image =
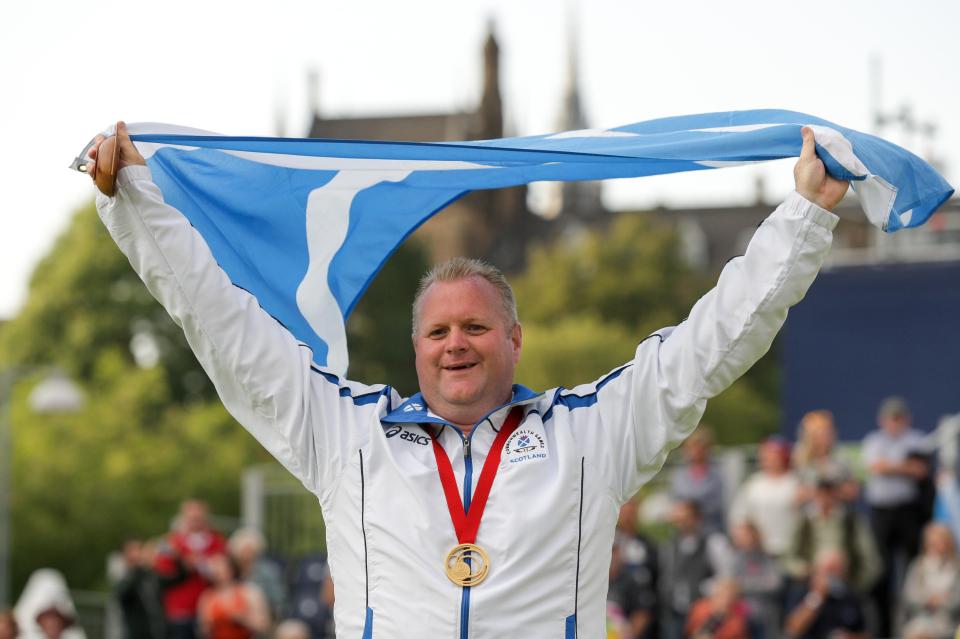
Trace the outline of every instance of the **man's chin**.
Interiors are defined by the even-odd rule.
[[[455,406],[468,406],[476,402],[480,396],[480,392],[475,388],[452,388],[443,393],[443,399],[449,404]]]

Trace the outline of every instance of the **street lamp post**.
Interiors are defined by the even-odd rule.
[[[10,607],[11,559],[10,555],[11,541],[10,513],[13,459],[11,417],[12,391],[14,384],[26,375],[38,369],[18,367],[0,370],[0,610]],[[83,407],[84,399],[78,388],[62,373],[54,372],[36,386],[29,399],[32,410],[37,413],[67,413],[79,411]]]
[[[10,421],[11,392],[15,375],[11,369],[0,374],[0,609],[7,609],[10,605],[9,586],[10,581],[9,577],[10,573],[9,565],[10,533],[9,517],[10,507],[10,487],[12,476],[12,452],[11,448],[12,440]]]

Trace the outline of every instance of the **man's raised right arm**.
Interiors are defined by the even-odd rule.
[[[146,286],[184,332],[187,340],[229,412],[270,452],[312,491],[319,494],[322,484],[329,484],[340,461],[338,451],[345,447],[338,438],[352,436],[359,429],[343,428],[354,415],[337,414],[352,408],[339,401],[336,385],[317,384],[320,394],[330,394],[321,402],[313,401],[312,351],[260,307],[256,297],[234,285],[217,263],[205,241],[180,212],[166,204],[145,163],[120,122],[118,126],[120,166],[114,198],[98,193],[97,206],[101,219]]]

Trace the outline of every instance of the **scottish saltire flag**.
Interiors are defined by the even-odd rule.
[[[773,109],[669,117],[606,130],[579,130],[550,135],[455,143],[412,143],[375,141],[229,137],[170,125],[134,124],[128,127],[167,202],[179,209],[205,238],[216,258],[235,284],[253,293],[264,308],[313,349],[315,362],[341,374],[347,367],[345,320],[382,264],[409,234],[448,203],[472,190],[508,187],[539,180],[593,180],[703,170],[797,156],[801,147],[800,127],[808,124],[814,130],[819,154],[834,177],[851,180],[870,222],[887,231],[921,225],[954,191],[925,161],[889,142],[801,113]]]

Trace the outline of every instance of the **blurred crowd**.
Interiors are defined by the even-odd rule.
[[[912,429],[909,407],[901,398],[886,398],[877,411],[877,429],[867,435],[860,449],[865,478],[861,483],[851,467],[837,451],[834,419],[826,409],[804,415],[794,444],[774,437],[759,445],[757,469],[737,486],[727,486],[720,466],[711,456],[710,432],[702,427],[683,444],[683,461],[669,478],[669,532],[659,544],[638,531],[638,498],[623,506],[615,537],[608,605],[608,639],[731,639],[901,637],[908,639],[960,639],[960,566],[955,543],[960,505],[957,488],[960,418],[946,418],[931,436]]]
[[[206,503],[192,498],[182,503],[169,533],[155,539],[128,539],[122,546],[122,568],[114,581],[112,596],[121,615],[124,639],[326,639],[332,636],[332,584],[324,557],[317,555],[291,564],[265,555],[265,541],[260,531],[241,527],[228,538],[211,525]],[[55,571],[46,569],[33,573],[13,612],[0,612],[0,639],[85,639],[78,625],[76,611],[63,577]]]
[[[960,526],[960,415],[946,419],[928,436],[912,428],[909,408],[901,398],[887,398],[876,413],[877,428],[862,441],[859,475],[837,450],[834,417],[826,410],[811,411],[802,418],[795,443],[772,437],[758,447],[756,471],[733,483],[713,455],[710,431],[702,426],[684,443],[681,462],[667,476],[668,511],[666,527],[644,526],[642,499],[638,496],[621,507],[614,538],[607,606],[607,639],[836,639],[902,637],[909,639],[960,639],[960,565],[955,544]],[[227,538],[211,525],[206,504],[193,498],[182,503],[169,533],[152,540],[130,539],[122,547],[122,569],[114,580],[113,597],[121,613],[125,639],[333,639],[333,583],[322,554],[293,561],[267,555],[263,536],[255,529],[239,529]],[[29,580],[14,611],[0,612],[0,639],[84,639],[64,577],[51,570],[39,570]]]

